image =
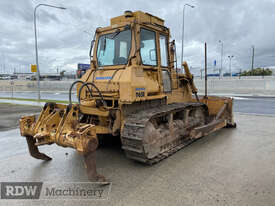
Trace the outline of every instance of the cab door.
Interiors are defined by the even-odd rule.
[[[157,37],[156,32],[152,30],[142,27],[140,29],[140,53],[142,64],[143,66],[157,69],[158,65],[157,48],[157,40],[156,42]]]
[[[148,96],[158,94],[162,92],[161,89],[160,74],[159,69],[160,71],[160,65],[158,59],[158,43],[157,32],[152,29],[148,27],[142,26],[139,31],[140,42],[140,46],[139,51],[142,68],[143,68],[144,80],[146,87],[145,95]]]
[[[168,45],[168,36],[164,34],[160,33],[159,34],[159,53],[161,73],[162,78],[163,90],[166,93],[171,92],[172,88],[171,81],[171,75],[169,69],[169,64]]]

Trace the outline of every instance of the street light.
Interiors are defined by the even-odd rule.
[[[183,16],[182,31],[182,44],[181,59],[181,68],[182,66],[183,59],[184,45],[184,19],[185,11],[185,7],[188,6],[192,8],[195,8],[195,6],[188,4],[184,4],[183,11]]]
[[[252,56],[251,69],[252,71],[254,68],[254,59],[255,47],[256,46],[252,45]]]
[[[230,61],[229,65],[230,77],[232,77],[231,64],[231,59],[235,56],[232,55],[230,56],[228,56],[228,57]]]
[[[223,43],[220,39],[219,42],[221,45],[221,61],[220,65],[221,63],[220,70],[220,79],[223,75],[222,71],[223,61]]]
[[[47,4],[39,4],[35,7],[34,12],[34,25],[35,41],[35,49],[36,57],[37,73],[37,83],[38,97],[38,101],[40,101],[40,73],[38,59],[38,48],[37,37],[36,20],[36,12],[38,8],[38,7],[43,6],[50,7],[54,8],[61,9],[65,10],[67,8],[55,6]]]

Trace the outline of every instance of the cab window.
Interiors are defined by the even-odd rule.
[[[156,44],[156,33],[153,31],[152,31],[145,29],[141,29],[140,36],[140,53],[143,65],[157,66],[157,61]]]
[[[131,31],[132,30],[129,29],[122,31],[117,31],[113,33],[102,35],[99,38],[98,46],[97,51],[97,55],[98,65],[101,66],[123,65],[127,64],[130,51],[131,47]]]
[[[159,36],[160,42],[160,49],[161,65],[163,67],[168,67],[168,59],[167,44],[167,37],[163,35],[160,34]]]

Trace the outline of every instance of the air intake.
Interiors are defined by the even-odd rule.
[[[124,12],[125,17],[128,18],[133,17],[133,15],[132,11],[131,11],[128,10]]]

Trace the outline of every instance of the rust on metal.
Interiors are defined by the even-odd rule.
[[[51,160],[52,158],[48,156],[43,153],[40,153],[38,148],[35,144],[36,142],[34,138],[30,136],[26,136],[26,138],[28,146],[29,152],[31,156],[37,159],[39,159],[47,161]]]

